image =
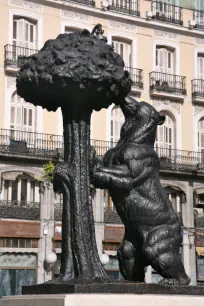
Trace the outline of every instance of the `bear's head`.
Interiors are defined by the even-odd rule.
[[[125,137],[128,141],[131,140],[137,143],[154,144],[156,136],[157,125],[162,125],[165,120],[165,116],[156,111],[156,109],[151,105],[145,102],[138,102],[131,97],[127,97],[119,104],[122,110],[125,117],[125,122],[121,130],[121,138]]]

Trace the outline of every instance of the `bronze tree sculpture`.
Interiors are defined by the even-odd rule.
[[[55,111],[60,106],[62,110],[64,133],[64,163],[57,166],[54,172],[54,188],[62,190],[63,194],[62,245],[62,252],[61,275],[53,282],[60,283],[86,283],[96,281],[108,281],[104,268],[100,262],[96,246],[90,187],[90,178],[89,174],[90,158],[90,120],[92,111],[107,107],[113,102],[117,104],[127,95],[130,90],[132,82],[127,71],[124,71],[124,63],[121,57],[113,51],[112,47],[104,40],[86,30],[73,33],[60,35],[54,40],[49,40],[39,52],[29,57],[19,71],[17,78],[17,91],[19,95],[29,102],[43,107],[50,111]],[[102,29],[99,25],[98,32]]]
[[[165,117],[157,112],[150,104],[143,102],[140,103],[129,97],[122,100],[120,105],[125,117],[125,122],[121,129],[121,136],[116,146],[108,151],[105,155],[102,162],[95,157],[95,166],[93,160],[92,180],[95,187],[108,189],[118,213],[125,226],[125,235],[118,251],[118,256],[120,269],[125,279],[132,281],[144,282],[144,267],[150,265],[165,278],[162,281],[163,284],[186,285],[190,283],[190,278],[186,274],[179,253],[182,240],[180,219],[174,210],[167,194],[160,183],[159,176],[159,159],[157,154],[154,150],[154,145],[157,126],[164,123]]]

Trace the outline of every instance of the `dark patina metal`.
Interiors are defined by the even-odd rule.
[[[150,105],[144,102],[139,103],[131,98],[127,97],[132,85],[129,73],[124,70],[124,63],[121,57],[113,51],[112,47],[106,43],[101,26],[97,25],[91,33],[85,30],[74,33],[60,35],[54,40],[47,41],[42,49],[36,54],[29,57],[19,71],[17,78],[17,90],[19,95],[29,102],[54,112],[58,107],[62,108],[64,131],[64,162],[57,165],[54,171],[54,189],[63,192],[62,235],[62,259],[60,276],[54,281],[39,285],[23,288],[23,294],[84,293],[133,293],[142,294],[146,293],[163,294],[203,294],[202,288],[195,288],[188,290],[186,286],[190,281],[184,270],[179,254],[179,250],[181,243],[181,223],[160,183],[159,176],[159,159],[154,149],[157,125],[163,123],[165,118],[161,115]],[[128,282],[109,284],[114,281],[109,278],[100,262],[96,246],[90,186],[91,181],[97,188],[108,189],[118,213],[125,226],[125,236],[118,251],[118,255],[121,272],[127,281],[144,282],[144,267],[150,265],[164,277],[163,283],[167,285],[171,284],[182,285],[177,287],[157,285],[150,285]],[[125,122],[121,130],[121,137],[116,146],[108,151],[102,161],[96,158],[94,149],[90,147],[90,119],[92,111],[107,107],[113,103],[120,105],[125,117]]]
[[[95,164],[92,173],[92,181],[96,188],[108,189],[118,213],[125,227],[125,235],[118,251],[118,258],[121,272],[125,279],[132,281],[144,282],[144,267],[150,265],[163,277],[162,284],[188,285],[191,279],[186,275],[180,256],[179,251],[182,240],[180,219],[174,210],[166,192],[162,186],[159,179],[159,158],[157,154],[154,150],[157,126],[164,123],[165,117],[157,112],[154,107],[147,103],[143,102],[138,103],[135,99],[128,97],[120,101],[120,105],[125,117],[125,122],[121,129],[121,135],[119,140],[115,147],[106,152],[104,156],[103,161],[95,159]]]
[[[60,189],[63,193],[62,238],[62,251],[61,274],[53,283],[78,283],[107,282],[111,280],[107,275],[100,261],[96,245],[90,188],[90,120],[92,111],[107,107],[114,102],[118,104],[130,91],[132,83],[128,72],[124,71],[124,63],[122,59],[104,39],[100,39],[102,34],[102,26],[98,25],[91,34],[88,30],[84,30],[69,34],[61,34],[54,40],[49,40],[39,52],[27,58],[20,70],[17,77],[17,91],[19,95],[29,102],[43,107],[50,111],[55,111],[60,106],[62,110],[64,131],[64,163],[57,165],[54,172],[54,189]]]

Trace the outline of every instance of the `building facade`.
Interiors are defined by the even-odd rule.
[[[1,31],[0,52],[0,295],[20,294],[22,283],[30,284],[44,282],[59,274],[61,246],[61,226],[62,196],[53,193],[52,186],[46,186],[43,180],[43,165],[51,161],[55,164],[63,159],[62,115],[59,108],[54,114],[26,102],[16,94],[16,74],[20,65],[26,57],[41,49],[46,40],[55,38],[61,33],[68,33],[85,28],[91,31],[97,23],[101,23],[108,41],[123,58],[126,69],[130,72],[133,82],[131,95],[139,101],[146,101],[166,115],[166,123],[158,128],[155,148],[160,158],[161,166],[160,179],[183,223],[183,241],[181,249],[181,256],[187,273],[191,278],[191,285],[204,283],[204,152],[204,6],[202,0],[189,1],[175,0],[158,1],[140,0],[111,0],[107,1],[79,0],[72,1],[34,0],[0,0]],[[107,191],[93,190],[93,204],[97,242],[99,254],[105,253],[109,255],[110,261],[106,268],[109,274],[120,278],[116,253],[124,232],[124,228],[115,212],[111,199]],[[108,108],[92,114],[91,142],[96,148],[98,155],[102,155],[117,142],[124,119],[120,108],[112,105]],[[59,255],[54,267],[46,267],[45,262],[46,255],[54,250]],[[146,282],[159,282],[160,276],[148,266],[146,274]]]

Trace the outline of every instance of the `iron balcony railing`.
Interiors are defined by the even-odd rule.
[[[20,67],[28,56],[32,55],[38,52],[38,50],[32,49],[27,48],[14,45],[9,45],[7,44],[4,48],[4,64],[5,66]]]
[[[54,203],[54,220],[57,221],[62,221],[62,217],[63,203]]]
[[[182,170],[192,171],[196,171],[198,170],[202,172],[204,172],[202,165],[204,165],[204,152],[189,151],[185,150],[181,150],[169,148],[159,147],[155,146],[155,150],[159,156],[160,164],[161,169]]]
[[[59,155],[59,149],[63,149],[63,136],[57,135],[48,134],[31,132],[14,130],[4,129],[0,129],[0,151],[6,153],[6,152],[11,153],[16,153],[30,155],[45,156],[49,156],[51,157]]]
[[[200,98],[204,99],[204,80],[200,79],[195,79],[193,80],[192,81],[192,96],[195,100],[195,98]]]
[[[125,71],[126,69],[130,74],[131,78],[133,82],[133,83],[132,87],[134,88],[143,89],[143,70],[141,69],[129,67],[125,67]]]
[[[204,12],[200,11],[196,11],[196,9],[193,14],[193,17],[196,22],[195,28],[200,29],[202,29],[203,31],[204,27]]]
[[[120,13],[136,16],[140,16],[139,7],[139,0],[132,1],[130,0],[111,0],[111,3],[108,8],[109,10],[114,11]]]
[[[38,202],[30,202],[18,201],[14,201],[0,200],[0,218],[22,219],[25,220],[39,220],[40,218],[40,203]]]
[[[186,77],[172,74],[169,74],[161,72],[151,72],[150,75],[150,90],[155,90],[161,92],[167,92],[172,94],[185,95],[186,95],[187,91],[186,90]]]
[[[115,208],[113,207],[105,207],[104,210],[104,223],[120,224],[122,224],[122,222]]]
[[[195,227],[200,228],[204,228],[204,214],[199,214],[196,216],[195,217],[194,219]]]
[[[69,1],[81,4],[91,6],[95,6],[95,1],[93,0],[69,0]],[[68,0],[64,0],[65,2]]]
[[[63,156],[64,144],[62,135],[56,135],[30,132],[4,129],[0,129],[0,153],[18,153],[28,155],[35,155],[40,157],[45,156],[52,158],[53,157]],[[204,169],[202,169],[202,165],[204,165],[204,152],[188,151],[184,150],[180,150],[174,149],[170,147],[166,148],[160,147],[155,146],[155,149],[160,159],[161,168],[184,170],[193,170],[204,171]],[[113,148],[116,144],[115,142],[109,141],[96,140],[92,139],[90,144],[95,148],[97,156],[102,157],[109,149]]]
[[[161,1],[152,1],[152,7],[153,19],[169,23],[171,23],[179,25],[183,25],[182,14],[182,8],[174,5],[165,3]]]

